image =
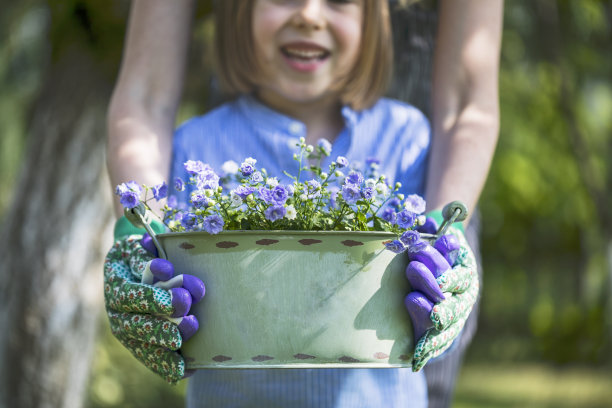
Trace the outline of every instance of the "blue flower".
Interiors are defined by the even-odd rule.
[[[350,204],[354,204],[361,198],[361,194],[360,189],[356,186],[352,184],[346,184],[342,187],[342,191],[341,194],[346,203]]]
[[[123,207],[130,209],[136,207],[140,202],[140,194],[130,190],[129,190],[120,194],[120,203],[121,203]]]
[[[329,156],[332,150],[332,146],[330,142],[326,139],[322,138],[320,139],[319,139],[317,144],[319,148],[323,151],[326,156]]]
[[[339,156],[335,159],[339,169],[340,168],[347,167],[349,164],[348,160],[343,156]]]
[[[280,205],[273,205],[265,210],[264,213],[265,218],[272,222],[281,219],[285,216],[286,212],[286,210],[284,206]]]
[[[373,187],[365,187],[361,192],[362,197],[366,200],[370,200],[374,195],[375,191]]]
[[[403,210],[397,214],[397,218],[396,222],[399,227],[404,229],[408,229],[413,227],[416,220],[416,214],[410,211],[403,209],[405,210]]]
[[[381,218],[386,221],[392,224],[395,224],[396,220],[396,213],[394,209],[389,207],[387,207],[382,211],[381,216]]]
[[[199,189],[217,189],[219,185],[219,177],[208,165],[208,168],[204,170],[196,176],[196,187]]]
[[[181,225],[188,231],[193,230],[197,223],[197,216],[191,212],[187,212],[182,215],[181,220]]]
[[[260,187],[258,191],[258,193],[260,197],[266,204],[270,204],[274,203],[274,202],[271,191],[265,187]]]
[[[169,196],[167,202],[168,207],[172,208],[176,208],[178,204],[178,200],[177,200],[176,196]]]
[[[184,181],[179,177],[176,177],[174,181],[174,186],[175,190],[181,192],[185,190],[185,185]]]
[[[401,201],[396,197],[394,197],[390,199],[387,204],[392,207],[398,208],[401,204]]]
[[[359,186],[363,183],[364,179],[363,175],[360,172],[352,170],[348,175],[345,180],[345,183]]]
[[[307,187],[307,195],[309,199],[316,198],[318,198],[321,194],[321,185],[317,180],[313,179],[309,181],[306,181],[305,183]]]
[[[152,188],[154,198],[158,201],[162,199],[167,197],[168,193],[168,188],[165,182],[163,182],[163,183]]]
[[[390,241],[385,244],[386,249],[390,250],[393,252],[398,254],[404,252],[406,249],[400,240],[394,240]]]
[[[426,202],[423,198],[416,194],[412,194],[407,196],[404,203],[404,207],[408,210],[413,212],[417,214],[422,214],[425,210],[426,206]]]
[[[200,190],[198,190],[191,193],[191,201],[194,206],[194,207],[199,208],[207,207],[209,201],[204,192]]]
[[[408,230],[403,233],[400,237],[400,241],[407,246],[410,246],[420,241],[421,240],[420,236],[418,232],[413,230]]]
[[[240,171],[244,177],[250,176],[255,170],[255,161],[251,159],[251,160],[247,159],[242,163],[240,167]]]
[[[217,234],[223,230],[224,222],[223,218],[217,214],[213,214],[208,216],[204,218],[202,228],[207,232],[211,234]]]
[[[277,184],[271,192],[271,197],[274,202],[281,205],[285,203],[288,198],[289,194],[286,188],[283,185]]]
[[[242,185],[239,185],[234,191],[237,195],[241,197],[242,200],[245,200],[248,195],[252,194],[252,193],[257,190],[253,187],[250,187]]]

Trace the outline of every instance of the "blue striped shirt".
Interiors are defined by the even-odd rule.
[[[269,369],[247,370],[199,370],[190,380],[187,397],[188,407],[396,407],[402,406],[425,407],[427,403],[425,378],[423,373],[414,373],[408,368],[396,369]],[[265,168],[269,174],[282,178],[283,170],[296,175],[298,164],[293,159],[298,138],[307,136],[305,124],[266,107],[251,96],[242,96],[202,116],[191,119],[175,131],[171,177],[189,178],[182,164],[188,160],[201,160],[219,172],[224,161],[231,160],[240,163],[247,157],[256,158],[258,168]],[[367,110],[355,111],[348,107],[342,109],[345,126],[332,144],[332,154],[323,165],[323,169],[338,156],[344,156],[352,163],[363,163],[372,158],[380,160],[379,171],[391,181],[402,182],[402,192],[423,194],[427,155],[430,142],[430,129],[427,119],[416,108],[401,102],[383,98]],[[187,202],[188,191],[176,195],[180,202]]]

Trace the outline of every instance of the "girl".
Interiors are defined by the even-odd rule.
[[[259,167],[264,167],[274,174],[281,174],[283,169],[293,170],[292,149],[297,138],[304,137],[312,144],[321,137],[332,141],[334,154],[346,156],[352,161],[364,162],[370,155],[381,161],[381,173],[402,184],[406,193],[423,193],[426,160],[429,143],[429,126],[422,114],[408,105],[380,98],[388,80],[391,55],[386,1],[375,0],[324,1],[320,0],[277,0],[233,1],[225,0],[218,5],[217,32],[219,73],[228,90],[240,95],[237,99],[204,116],[187,121],[175,134],[172,161],[172,175],[185,177],[182,165],[188,159],[205,161],[217,169],[227,159],[240,160],[249,156],[257,158]],[[188,406],[288,406],[397,406],[401,405],[426,406],[424,375],[405,369],[370,370],[320,370],[199,371],[191,381],[188,394]]]

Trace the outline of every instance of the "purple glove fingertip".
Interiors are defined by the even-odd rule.
[[[184,317],[181,321],[178,326],[183,342],[187,341],[190,338],[195,334],[199,328],[199,323],[194,315],[189,315]]]
[[[166,281],[174,276],[174,268],[173,264],[169,261],[165,259],[160,258],[156,258],[151,261],[150,269],[154,277],[161,281]]]
[[[406,276],[410,284],[413,289],[421,292],[427,296],[429,300],[435,303],[439,302],[445,299],[445,297],[431,271],[422,263],[415,261],[411,261],[406,269]]]
[[[184,274],[183,277],[183,287],[189,291],[192,297],[192,302],[193,304],[197,303],[204,297],[205,293],[205,286],[203,282],[198,278],[192,275]]]
[[[434,247],[423,241],[416,243],[409,248],[409,259],[412,261],[417,261],[423,263],[433,274],[435,279],[450,269],[451,267],[445,258]]]
[[[411,317],[413,328],[415,341],[418,341],[422,337],[425,332],[434,326],[430,318],[430,315],[433,308],[433,303],[427,299],[425,295],[417,291],[415,291],[408,294],[405,299],[405,306]]]
[[[434,218],[430,217],[427,217],[425,223],[419,227],[418,226],[418,231],[424,233],[434,234],[436,233],[438,229],[438,225]]]
[[[448,234],[442,236],[435,241],[434,246],[442,255],[447,261],[451,266],[455,264],[461,244],[456,236],[452,234]]]
[[[148,233],[145,233],[142,238],[140,242],[142,247],[154,256],[157,257],[158,255],[158,251],[155,245],[154,244],[152,239]]]
[[[182,317],[186,315],[189,310],[191,306],[192,302],[191,294],[186,289],[182,288],[172,288],[170,290],[172,297],[172,305],[175,311],[170,317]]]

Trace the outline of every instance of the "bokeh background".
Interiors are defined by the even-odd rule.
[[[612,407],[612,2],[600,0],[510,0],[506,1],[500,78],[501,134],[491,172],[480,202],[484,279],[479,329],[466,358],[456,392],[454,407]],[[0,203],[2,299],[10,303],[10,293],[29,287],[43,286],[24,299],[38,299],[47,279],[56,284],[65,278],[71,285],[80,278],[65,277],[70,265],[94,265],[97,272],[87,272],[90,291],[55,292],[62,302],[50,302],[24,316],[46,323],[54,319],[53,305],[72,305],[73,330],[89,330],[91,337],[46,331],[47,325],[16,324],[24,308],[3,304],[6,316],[0,322],[4,338],[25,338],[18,353],[33,354],[40,368],[56,352],[37,352],[56,335],[82,360],[79,377],[85,386],[70,390],[33,374],[43,369],[20,368],[6,355],[19,349],[14,342],[1,341],[2,367],[0,382],[17,394],[29,389],[43,397],[56,385],[53,394],[61,406],[80,406],[81,396],[86,407],[181,407],[186,385],[170,387],[143,368],[110,335],[101,304],[101,255],[110,244],[110,193],[103,169],[104,113],[118,68],[129,7],[129,1],[46,0],[0,0]],[[205,111],[213,99],[210,39],[213,28],[209,2],[201,2],[195,19],[189,74],[178,121]],[[64,227],[78,221],[78,215],[95,200],[106,210],[95,213],[96,254],[88,256],[67,249],[73,240],[89,236]],[[70,254],[54,262],[43,248],[50,243]],[[436,5],[425,2],[421,13]],[[87,312],[77,315],[85,303]],[[31,401],[27,406],[45,406]]]

